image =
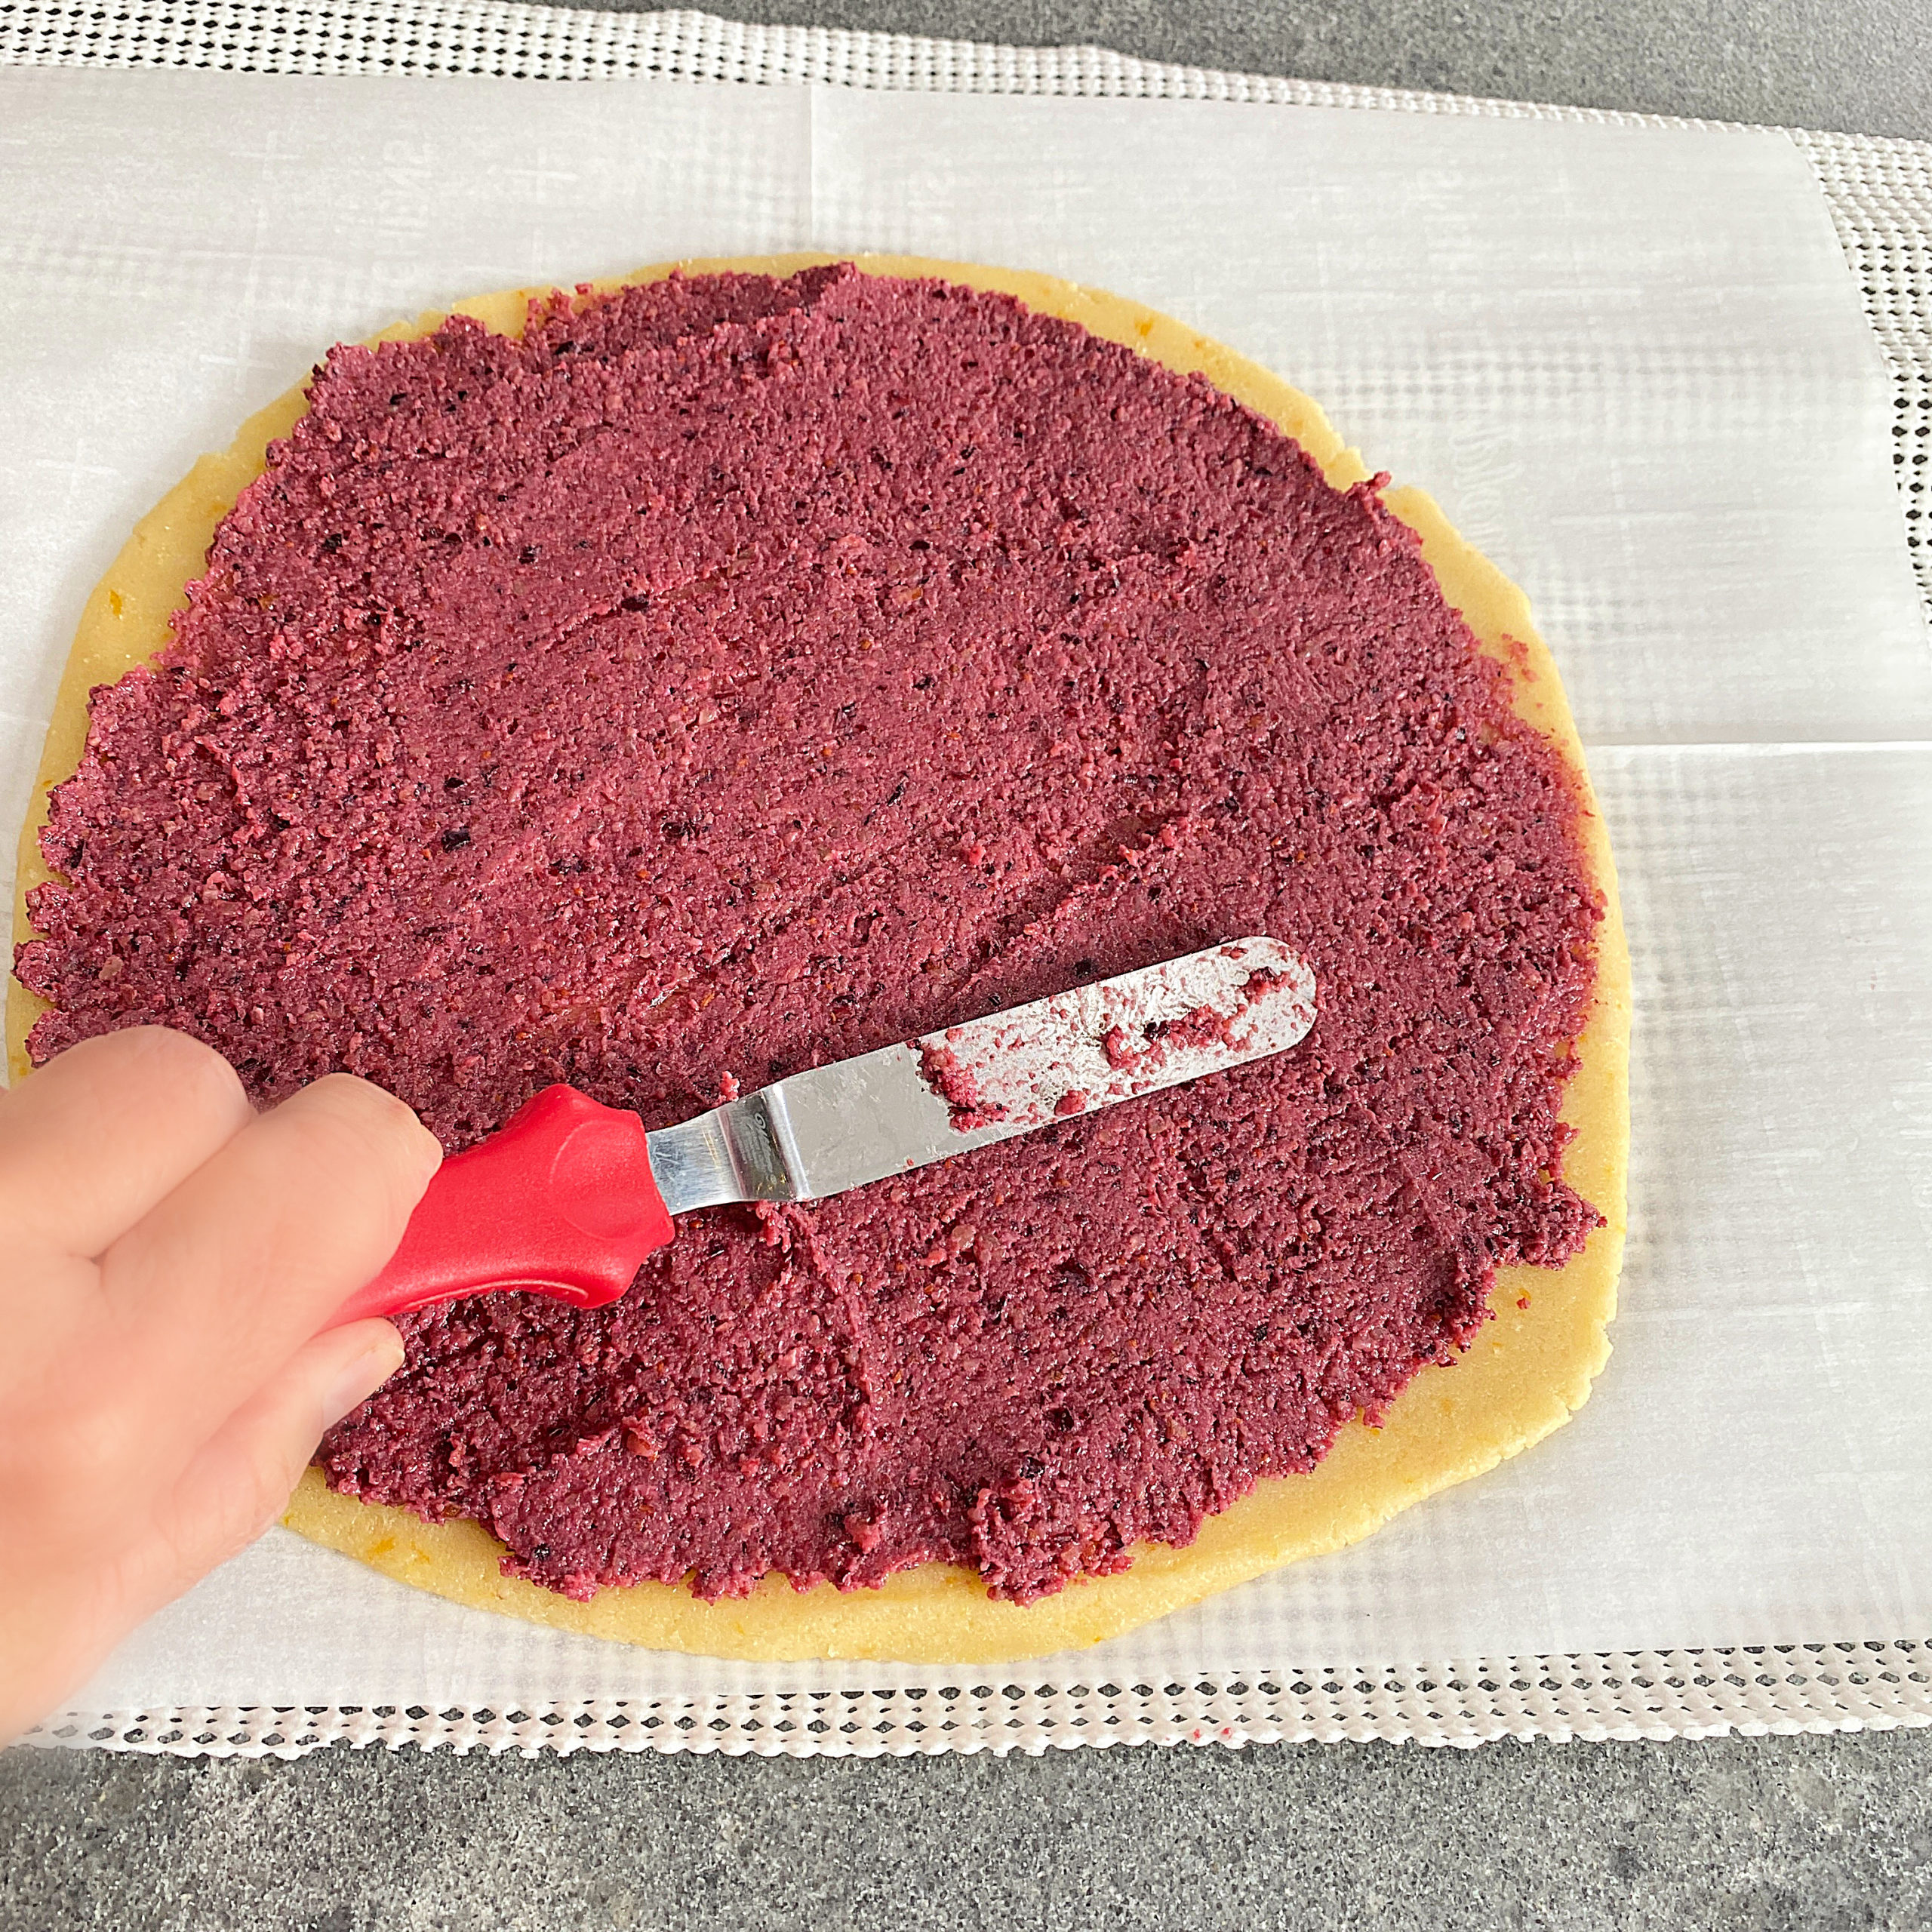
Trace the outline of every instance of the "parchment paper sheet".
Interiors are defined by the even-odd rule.
[[[1631,1244],[1614,1358],[1580,1418],[1533,1453],[1414,1511],[1358,1548],[1291,1570],[1081,1657],[1080,1675],[1912,1635],[1932,1629],[1932,667],[1890,479],[1884,377],[1815,183],[1780,136],[1211,103],[1023,99],[632,82],[573,85],[5,69],[0,97],[0,830],[18,823],[54,686],[85,595],[143,510],[333,342],[469,293],[543,278],[567,282],[674,256],[804,248],[894,249],[1055,269],[1175,312],[1313,392],[1374,463],[1434,491],[1461,529],[1527,588],[1564,672],[1614,835],[1631,927],[1638,1004]],[[135,1636],[77,1701],[82,1708],[331,1702],[495,1704],[659,1692],[946,1682],[960,1673],[894,1666],[737,1666],[642,1654],[539,1632],[422,1598],[278,1531]]]

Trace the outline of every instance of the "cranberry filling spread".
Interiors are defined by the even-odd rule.
[[[1497,1263],[1565,1260],[1598,1218],[1560,1179],[1559,1097],[1589,997],[1600,903],[1580,845],[1576,792],[1370,484],[1338,493],[1291,438],[1214,389],[1001,297],[835,269],[674,281],[536,309],[521,340],[454,318],[427,340],[332,352],[300,422],[224,523],[166,654],[95,697],[85,759],[57,794],[20,977],[54,1004],[32,1035],[35,1055],[139,1022],[181,1027],[228,1054],[261,1101],[345,1067],[398,1093],[456,1150],[556,1080],[664,1124],[768,1080],[1249,933],[1280,937],[1314,968],[1321,1017],[1297,1049],[811,1206],[694,1214],[620,1302],[593,1312],[504,1294],[405,1318],[406,1367],[325,1444],[331,1482],[365,1497],[479,1521],[509,1547],[509,1569],[571,1595],[646,1578],[729,1595],[769,1572],[855,1586],[939,1558],[1022,1602],[1124,1563],[1137,1540],[1183,1544],[1257,1481],[1309,1470],[1352,1417],[1377,1415],[1423,1364],[1451,1361],[1481,1322]]]

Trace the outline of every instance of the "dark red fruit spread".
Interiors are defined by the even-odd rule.
[[[1497,1263],[1564,1260],[1597,1218],[1559,1179],[1558,1103],[1591,983],[1599,901],[1579,847],[1576,792],[1370,485],[1337,493],[1291,439],[1214,390],[1000,297],[838,269],[675,281],[541,308],[519,341],[455,319],[426,341],[334,350],[313,380],[310,410],[223,525],[165,655],[95,697],[86,758],[56,799],[20,977],[55,1004],[32,1036],[35,1055],[137,1022],[183,1028],[229,1055],[263,1102],[345,1067],[394,1090],[455,1150],[558,1080],[663,1124],[767,1080],[1246,934],[1281,938],[1314,968],[1321,1017],[1290,1054],[1100,1112],[811,1207],[694,1214],[621,1301],[592,1313],[504,1294],[405,1318],[407,1367],[325,1443],[329,1480],[357,1495],[487,1524],[519,1574],[572,1595],[648,1577],[728,1595],[770,1571],[854,1586],[930,1558],[975,1567],[995,1593],[1023,1601],[1124,1564],[1137,1540],[1181,1544],[1262,1477],[1291,1476],[1478,1327]]]

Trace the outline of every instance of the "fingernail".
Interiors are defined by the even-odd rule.
[[[368,1344],[340,1370],[327,1390],[323,1404],[325,1428],[332,1427],[368,1398],[401,1364],[404,1355],[399,1340],[392,1330],[387,1335]]]

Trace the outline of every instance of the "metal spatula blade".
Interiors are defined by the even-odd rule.
[[[1315,982],[1306,962],[1276,940],[1249,937],[1007,1010],[980,1020],[792,1076],[648,1137],[651,1165],[671,1213],[734,1201],[817,1199],[1035,1130],[1053,1121],[1128,1100],[1288,1049],[1304,1038],[1315,1018]]]

